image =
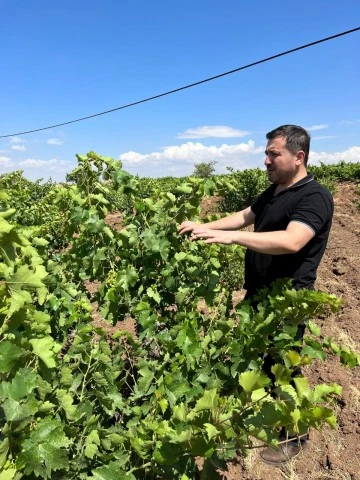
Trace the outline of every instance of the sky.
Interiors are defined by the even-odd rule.
[[[184,176],[192,173],[197,163],[215,161],[216,173],[225,173],[228,167],[238,170],[263,166],[267,132],[282,124],[296,124],[305,127],[312,136],[309,164],[360,161],[360,31],[344,36],[161,98],[80,122],[23,135],[19,133],[65,122],[112,109],[194,83],[302,45],[360,26],[360,2],[356,0],[315,0],[311,2],[218,0],[183,0],[179,2],[167,0],[110,0],[42,1],[0,0],[0,137],[0,167],[0,174],[22,169],[26,178],[62,181],[76,165],[76,155],[91,151],[122,160],[124,170],[144,177]]]

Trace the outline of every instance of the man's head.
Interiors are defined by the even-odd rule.
[[[269,141],[282,136],[285,140],[285,146],[294,156],[297,152],[302,151],[304,152],[304,165],[306,168],[308,160],[310,148],[310,136],[307,131],[303,128],[299,126],[293,125],[283,125],[267,133],[266,137]]]
[[[265,153],[266,154],[265,163],[268,172],[269,180],[274,183],[287,187],[294,183],[306,175],[306,168],[309,154],[310,144],[310,137],[306,130],[301,127],[292,125],[283,125],[267,133],[266,138],[268,139],[267,146]]]

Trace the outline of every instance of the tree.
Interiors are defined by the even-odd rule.
[[[214,176],[215,170],[214,166],[217,162],[215,161],[211,161],[209,162],[202,162],[195,164],[195,168],[193,172],[193,175],[197,177],[204,178],[210,178],[213,174]]]

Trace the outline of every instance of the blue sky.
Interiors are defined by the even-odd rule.
[[[1,29],[0,34],[0,136],[64,122],[110,109],[189,84],[334,34],[360,26],[360,1],[315,0],[311,2],[216,0],[184,0],[177,2],[168,0],[72,1],[53,2],[38,0],[27,2],[0,0]],[[251,168],[263,165],[266,132],[281,124],[290,123],[305,126],[312,135],[310,162],[360,161],[360,61],[360,31],[157,100],[77,123],[40,132],[0,139],[0,173],[21,169],[26,177],[60,180],[77,165],[75,155],[93,150],[100,154],[122,159],[126,170],[144,176],[189,175],[199,161],[216,161],[216,172],[224,172],[229,165],[236,169]]]

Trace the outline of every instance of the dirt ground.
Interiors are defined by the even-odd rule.
[[[255,449],[247,458],[240,458],[228,465],[228,471],[222,475],[225,480],[360,480],[360,456],[358,451],[360,447],[360,368],[351,370],[342,366],[337,358],[329,356],[325,362],[316,361],[304,371],[311,384],[324,383],[339,383],[343,388],[343,396],[334,407],[338,418],[338,427],[334,430],[326,426],[320,431],[311,431],[307,450],[298,458],[280,468],[270,467],[262,463]],[[324,320],[318,320],[323,336],[333,336],[338,343],[345,344],[360,352],[360,210],[355,206],[360,199],[356,192],[356,185],[349,183],[339,184],[335,199],[335,213],[328,246],[318,272],[316,289],[335,294],[343,299],[344,303],[341,312]],[[122,328],[135,333],[134,321],[130,319],[122,324]],[[108,327],[94,311],[95,323],[105,328]],[[117,216],[116,214],[110,221],[116,229]]]

